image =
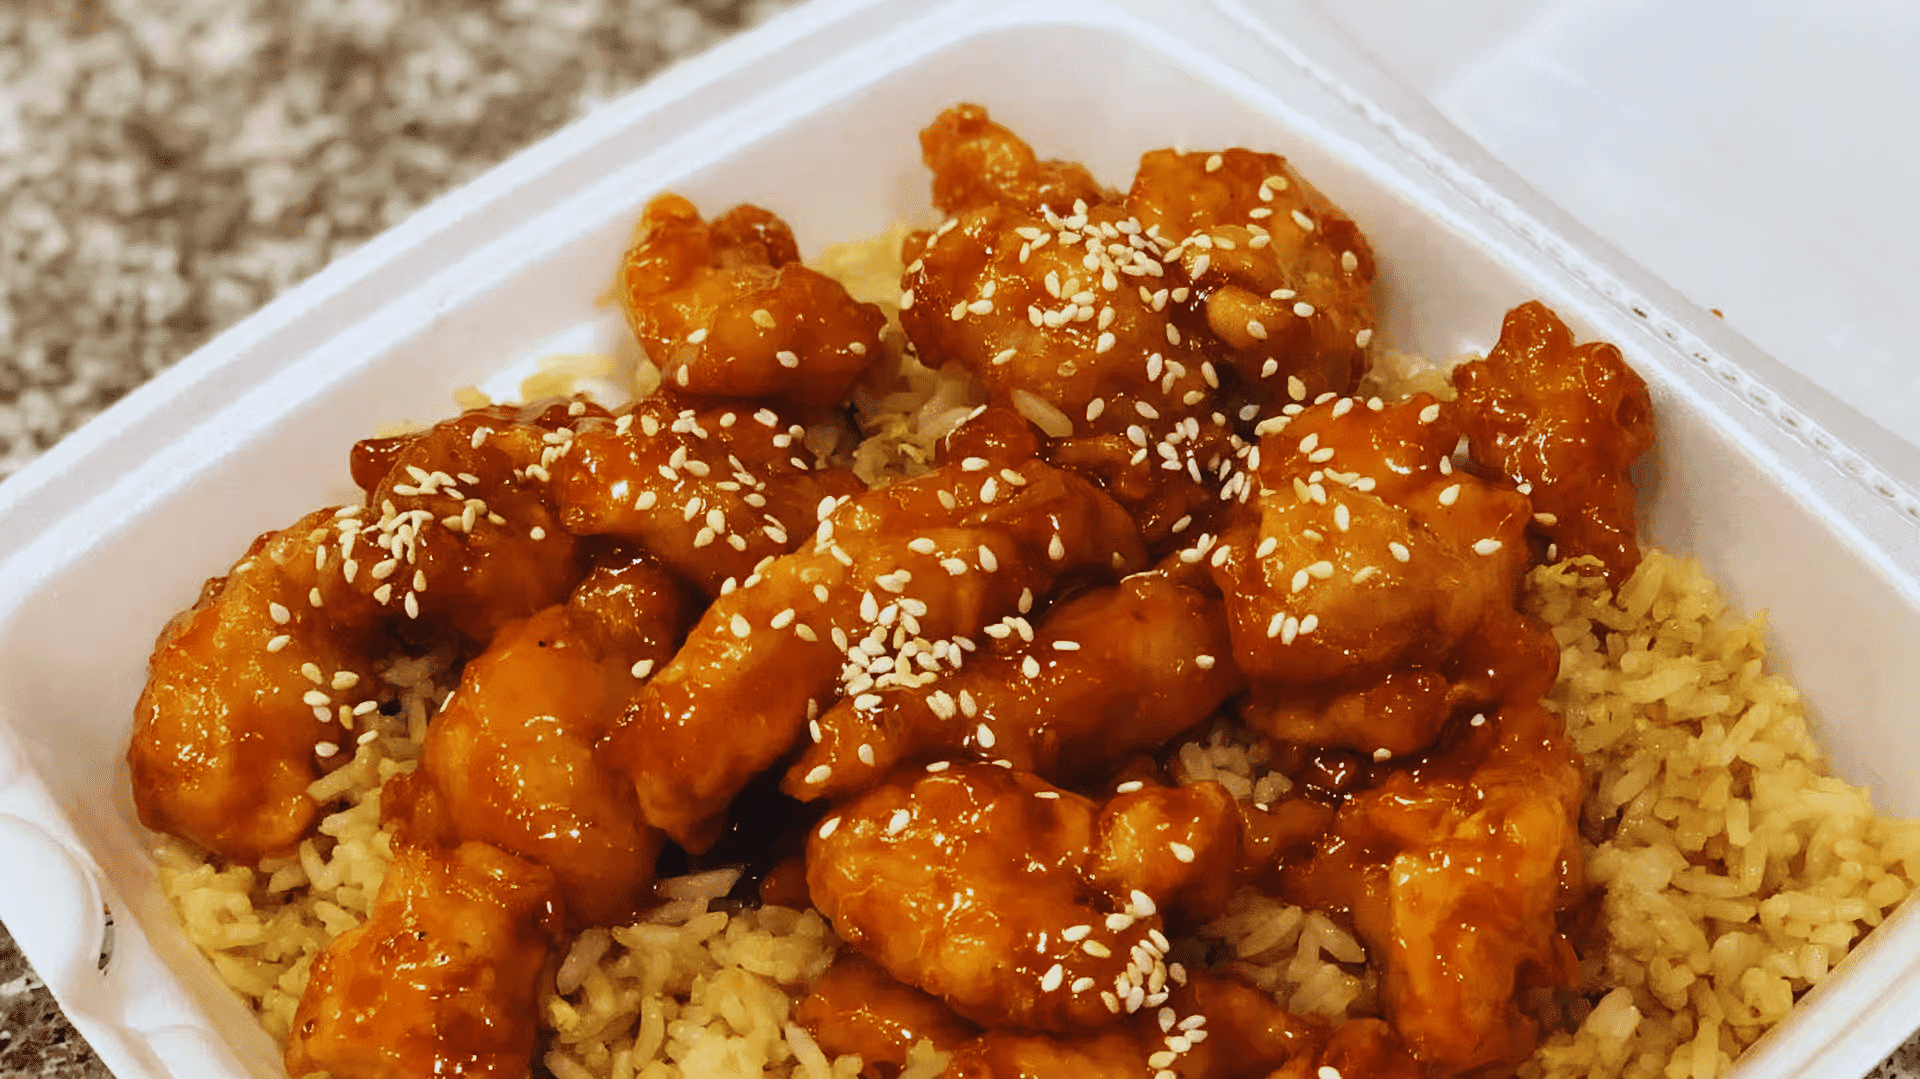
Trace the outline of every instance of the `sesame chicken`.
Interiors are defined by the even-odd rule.
[[[1644,380],[1625,363],[1617,346],[1602,341],[1576,346],[1571,332],[1550,309],[1535,300],[1515,308],[1505,318],[1498,343],[1484,360],[1466,364],[1456,373],[1463,429],[1475,460],[1491,470],[1531,486],[1535,528],[1557,546],[1560,557],[1590,555],[1601,559],[1610,582],[1619,585],[1640,561],[1635,528],[1635,491],[1627,470],[1653,443],[1651,398]]]
[[[596,758],[593,744],[611,727],[646,674],[670,658],[692,613],[681,584],[649,559],[615,555],[599,563],[565,603],[503,628],[484,652],[466,664],[460,684],[430,725],[419,770],[397,782],[404,788],[382,805],[388,815],[412,816],[420,838],[484,840],[554,871],[568,917],[577,926],[617,924],[634,918],[647,896],[663,837],[641,820],[631,786]]]
[[[354,586],[407,623],[423,622],[414,638],[425,636],[446,623],[471,641],[484,646],[501,626],[563,600],[585,570],[584,554],[575,538],[562,527],[546,479],[546,468],[568,443],[578,422],[605,410],[568,401],[546,400],[522,406],[500,405],[471,410],[414,434],[362,441],[354,447],[351,464],[354,478],[368,493],[353,543],[342,536],[339,568]]]
[[[913,1046],[923,1039],[945,1052],[979,1035],[980,1028],[958,1016],[937,998],[893,979],[885,970],[855,951],[844,951],[796,1008],[793,1019],[810,1032],[827,1056],[858,1055],[867,1068],[887,1065],[903,1067]]]
[[[984,107],[963,103],[942,112],[919,136],[924,159],[934,174],[932,200],[936,207],[949,214],[996,201],[1031,211],[1047,205],[1062,211],[1076,200],[1101,201],[1108,195],[1080,163],[1053,159],[1039,160],[1028,144],[989,117]]]
[[[925,159],[935,173],[936,201],[954,216],[937,229],[909,237],[901,323],[919,354],[931,364],[959,363],[981,379],[992,402],[1024,413],[1056,440],[1048,459],[1096,480],[1134,514],[1149,545],[1159,549],[1177,519],[1214,512],[1216,470],[1227,449],[1230,422],[1219,402],[1220,377],[1207,350],[1212,342],[1177,265],[1165,262],[1175,241],[1147,232],[1119,196],[1075,184],[1072,199],[1052,199],[1060,185],[1035,184],[1032,150],[976,106],[951,109],[921,135]]]
[[[661,371],[666,384],[690,395],[763,399],[806,409],[837,404],[880,351],[878,335],[885,319],[876,305],[856,303],[840,283],[801,264],[795,238],[785,222],[766,210],[743,204],[707,223],[685,198],[667,193],[652,200],[644,210],[618,272],[615,291],[636,339]]]
[[[807,854],[809,887],[816,905],[846,942],[900,980],[939,997],[957,1013],[986,1027],[1012,1026],[1053,1033],[1096,1030],[1121,1024],[1125,1015],[1160,1003],[1167,988],[1163,923],[1151,896],[1100,878],[1098,804],[1013,769],[970,763],[898,773],[836,810],[811,835]]]
[[[1280,155],[1228,148],[1219,152],[1156,150],[1143,155],[1126,202],[1141,224],[1181,243],[1176,257],[1203,308],[1206,325],[1224,347],[1215,358],[1236,370],[1248,399],[1277,407],[1288,376],[1300,378],[1309,398],[1327,392],[1350,394],[1364,370],[1374,314],[1369,290],[1376,270],[1370,247],[1352,219],[1303,178]]]
[[[342,934],[315,960],[284,1056],[290,1076],[323,1071],[359,1079],[414,1079],[425,1076],[454,1075],[516,1079],[528,1075],[537,1035],[539,972],[560,933],[553,876],[547,870],[480,842],[440,851],[412,847],[397,850],[367,922]]]
[[[381,611],[320,565],[336,542],[336,527],[351,510],[329,508],[312,512],[287,528],[261,535],[228,574],[207,581],[195,606],[174,618],[161,633],[149,661],[148,680],[136,706],[128,758],[136,807],[145,826],[184,837],[228,858],[247,861],[291,851],[316,820],[318,808],[305,792],[332,753],[353,736],[343,727],[356,707],[378,695],[371,657],[381,636]]]
[[[843,502],[823,498],[812,544],[778,559],[714,601],[672,661],[647,684],[602,748],[607,760],[633,780],[648,820],[694,851],[709,845],[728,802],[743,785],[789,749],[821,707],[843,692],[861,706],[877,676],[899,667],[915,669],[919,654],[957,666],[981,632],[1073,574],[1103,576],[1137,567],[1144,559],[1131,523],[1116,505],[1078,478],[1032,460],[976,471],[965,461]]]
[[[566,451],[551,462],[552,485],[562,524],[575,535],[614,537],[643,546],[669,568],[714,597],[728,580],[745,580],[768,558],[787,554],[807,539],[820,500],[850,495],[865,488],[846,468],[815,467],[802,441],[806,431],[766,406],[694,404],[666,391],[643,399],[618,416],[590,415],[580,421]]]
[[[1283,741],[1400,756],[1428,746],[1451,715],[1529,687],[1535,697],[1552,684],[1558,649],[1517,608],[1523,575],[1532,562],[1525,535],[1531,512],[1525,495],[1451,464],[1461,432],[1455,410],[1422,394],[1375,410],[1345,398],[1326,400],[1269,426],[1255,470],[1261,494],[1222,536],[1213,574],[1226,598],[1236,661],[1251,681],[1251,692],[1239,709],[1246,722]]]
[[[1388,1019],[1409,1048],[1443,1075],[1519,1060],[1532,1050],[1537,1030],[1518,1005],[1520,989],[1571,985],[1576,975],[1574,953],[1557,920],[1581,895],[1578,815],[1583,784],[1581,763],[1557,717],[1531,701],[1521,701],[1455,730],[1453,738],[1344,804],[1314,858],[1287,871],[1285,889],[1290,900],[1317,908],[1348,912],[1371,954],[1382,962]]]
[[[800,800],[843,797],[861,789],[900,764],[963,756],[1002,760],[1067,786],[1102,779],[1134,755],[1151,753],[1171,737],[1206,719],[1243,684],[1231,662],[1221,601],[1157,571],[1130,576],[1116,586],[1086,592],[1031,620],[1017,614],[985,627],[984,652],[964,666],[880,689],[880,704],[863,710],[847,697],[827,708],[810,729],[818,735],[788,770],[783,789]]]

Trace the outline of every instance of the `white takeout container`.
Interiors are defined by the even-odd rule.
[[[1660,444],[1641,474],[1648,540],[1702,558],[1745,608],[1770,608],[1779,661],[1807,691],[1835,768],[1895,814],[1920,815],[1920,725],[1910,721],[1910,665],[1920,654],[1920,456],[1745,343],[1573,224],[1374,69],[1302,0],[1266,4],[1257,16],[1231,0],[958,0],[822,0],[729,42],[579,121],[441,200],[270,305],[139,390],[0,487],[0,916],[78,1028],[119,1079],[281,1076],[277,1051],[185,939],[158,892],[148,836],[134,818],[122,755],[154,634],[259,533],[355,493],[345,471],[349,445],[394,420],[431,421],[454,411],[450,392],[548,352],[615,348],[624,330],[596,301],[645,199],[668,188],[712,211],[749,199],[787,217],[808,251],[930,213],[915,133],[944,106],[980,101],[1047,155],[1083,159],[1108,183],[1125,186],[1140,151],[1165,144],[1281,151],[1363,226],[1380,258],[1381,344],[1440,356],[1490,345],[1509,306],[1541,297],[1586,336],[1616,341],[1653,388]],[[1862,1075],[1910,1032],[1920,1003],[1920,919],[1909,902],[1742,1062],[1740,1078]]]

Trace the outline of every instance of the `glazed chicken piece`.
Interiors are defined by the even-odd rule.
[[[584,401],[547,400],[522,406],[499,405],[470,410],[415,434],[366,440],[355,445],[351,459],[353,477],[367,492],[367,509],[339,522],[338,571],[354,586],[388,611],[389,617],[417,638],[445,624],[483,646],[502,625],[562,601],[587,568],[579,544],[561,525],[543,470],[573,437],[575,425],[605,411]]]
[[[905,770],[849,802],[815,829],[808,846],[808,881],[813,900],[841,938],[896,978],[939,997],[957,1013],[986,1027],[1013,1026],[1051,1033],[1086,1032],[1120,1024],[1123,1016],[1163,1002],[1169,970],[1163,959],[1167,944],[1154,897],[1099,878],[1099,807],[1087,798],[1052,787],[1031,774],[983,764],[931,765],[929,771]]]
[[[149,662],[148,680],[137,704],[128,758],[138,816],[147,827],[184,838],[237,863],[290,853],[317,818],[318,808],[305,791],[349,739],[356,708],[371,709],[378,685],[370,659],[384,619],[379,609],[342,583],[339,572],[321,568],[331,554],[344,509],[321,509],[285,529],[260,535],[226,576],[208,580],[196,605],[174,618],[161,633]]]
[[[1644,380],[1626,365],[1617,347],[1601,341],[1575,347],[1572,334],[1550,309],[1536,301],[1521,305],[1507,314],[1499,341],[1485,360],[1463,365],[1455,374],[1463,427],[1476,462],[1530,486],[1537,527],[1557,546],[1560,559],[1590,554],[1600,559],[1615,586],[1624,581],[1640,561],[1635,528],[1635,490],[1628,476],[1630,465],[1653,444],[1651,399]]]
[[[885,320],[877,305],[856,303],[838,282],[801,264],[795,237],[782,219],[751,204],[737,206],[707,224],[687,199],[664,193],[647,204],[619,269],[616,291],[632,331],[649,357],[660,367],[665,383],[689,394],[734,398],[770,398],[793,406],[818,408],[838,403],[879,351],[878,334]]]
[[[631,785],[597,759],[593,745],[616,721],[646,674],[669,659],[693,613],[679,582],[646,557],[614,556],[597,565],[564,606],[551,607],[501,630],[487,650],[467,664],[458,687],[429,727],[419,771],[394,782],[410,788],[414,804],[399,811],[406,815],[438,814],[439,821],[413,821],[419,831],[451,833],[430,838],[482,840],[549,868],[556,876],[569,918],[578,926],[625,924],[646,900],[663,837],[641,820]],[[406,796],[390,787],[390,802],[404,804]],[[437,799],[438,806],[418,806],[421,797]]]
[[[1466,707],[1537,697],[1553,684],[1558,652],[1549,636],[1516,610],[1523,575],[1531,561],[1525,535],[1531,511],[1526,497],[1455,467],[1450,459],[1461,434],[1455,411],[1423,394],[1397,405],[1335,397],[1268,424],[1249,483],[1261,493],[1208,559],[1229,611],[1235,659],[1253,687],[1240,712],[1248,723],[1285,742],[1349,748],[1378,757],[1406,755],[1430,744],[1450,715]]]
[[[1283,156],[1230,148],[1216,153],[1157,150],[1143,155],[1126,203],[1142,225],[1176,245],[1166,257],[1179,263],[1203,309],[1207,328],[1225,347],[1220,353],[1239,375],[1238,386],[1263,408],[1281,403],[1286,388],[1294,400],[1352,392],[1364,370],[1374,317],[1369,291],[1376,269],[1370,248],[1353,220],[1296,172]]]
[[[962,105],[945,113],[921,135],[925,160],[935,171],[936,203],[954,217],[937,230],[909,238],[901,323],[925,363],[959,363],[982,379],[992,403],[1016,408],[1061,442],[1048,450],[1049,459],[1096,480],[1134,513],[1149,544],[1159,548],[1180,518],[1211,515],[1215,501],[1207,482],[1229,444],[1228,418],[1214,400],[1220,380],[1203,342],[1175,323],[1190,302],[1183,274],[1162,262],[1166,246],[1151,238],[1120,199],[1059,178],[1084,176],[1083,169],[1036,164],[1027,146],[976,107]],[[1204,332],[1204,322],[1194,313],[1187,324]]]
[[[1576,822],[1583,782],[1580,761],[1557,718],[1535,703],[1511,703],[1477,725],[1464,725],[1456,743],[1436,750],[1346,803],[1315,857],[1285,874],[1287,897],[1305,906],[1347,912],[1382,968],[1386,1011],[1401,1039],[1438,1074],[1452,1075],[1488,1064],[1523,1060],[1533,1049],[1536,1030],[1517,1005],[1517,993],[1535,986],[1569,986],[1576,976],[1575,957],[1556,920],[1581,899],[1580,860]]]
[[[1182,584],[1163,571],[1133,575],[1115,586],[1086,592],[1050,610],[1037,627],[1018,614],[984,629],[993,642],[985,655],[939,677],[886,688],[879,706],[862,710],[845,698],[819,716],[816,739],[790,768],[782,788],[797,799],[838,798],[858,791],[900,764],[961,757],[1008,760],[1015,767],[1070,786],[1103,777],[1131,756],[1155,751],[1164,741],[1205,719],[1243,684],[1232,662],[1220,600]]]
[[[794,1020],[808,1030],[829,1058],[852,1054],[860,1056],[866,1070],[879,1065],[904,1066],[913,1046],[924,1039],[945,1052],[979,1035],[979,1028],[963,1019],[936,998],[897,981],[874,963],[855,952],[843,952],[795,1009]]]
[[[1159,1009],[1139,1013],[1128,1026],[1087,1034],[1060,1036],[1012,1031],[992,1031],[954,1051],[947,1075],[961,1079],[1078,1079],[1109,1076],[1118,1079],[1174,1075],[1185,1079],[1327,1079],[1326,1066],[1354,1079],[1424,1079],[1423,1073],[1386,1026],[1376,1020],[1356,1019],[1331,1032],[1319,1020],[1294,1016],[1281,1009],[1269,995],[1235,980],[1195,971]]]
[[[932,198],[935,206],[949,214],[996,202],[1032,212],[1044,206],[1063,212],[1077,200],[1091,203],[1111,200],[1114,195],[1099,186],[1082,164],[1056,159],[1039,159],[1028,144],[1006,128],[991,120],[984,107],[963,103],[943,111],[919,136],[924,161],[934,174]]]
[[[960,664],[982,629],[1044,597],[1062,575],[1105,575],[1137,568],[1144,559],[1131,523],[1117,506],[1083,481],[1033,460],[1010,463],[968,457],[921,477],[838,503],[824,498],[813,544],[771,563],[713,602],[672,662],[649,682],[603,748],[607,760],[634,781],[646,819],[692,850],[708,846],[729,800],[746,782],[784,754],[818,712],[844,693],[859,707],[877,707],[884,680]]]
[[[341,935],[317,959],[297,1010],[286,1052],[287,1071],[296,1077],[323,1070],[343,1079],[406,1079],[450,1075],[521,1079],[528,1074],[537,1034],[539,973],[559,933],[554,882],[549,871],[481,843],[466,843],[447,851],[399,848],[367,922]]]
[[[766,559],[788,553],[805,539],[821,499],[858,493],[865,486],[846,469],[815,467],[803,443],[806,428],[790,424],[771,408],[727,405],[697,407],[665,391],[642,400],[617,417],[596,416],[583,419],[576,434],[548,465],[564,525],[575,534],[612,536],[643,546],[674,572],[698,584],[711,598],[727,584],[747,579]]]

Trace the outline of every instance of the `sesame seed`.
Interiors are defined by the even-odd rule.
[[[1438,419],[1441,410],[1438,402],[1427,406],[1422,409],[1418,417],[1421,423],[1431,423]]]
[[[1246,324],[1245,328],[1248,334],[1259,340],[1266,340],[1268,336],[1265,326],[1260,322],[1256,320],[1249,320]]]
[[[1373,332],[1370,328],[1368,329],[1362,329],[1356,332],[1355,339],[1356,345],[1361,348],[1365,348],[1369,345]]]
[[[1082,648],[1078,641],[1064,640],[1057,640],[1052,643],[1051,647],[1058,651],[1078,651]]]
[[[1542,526],[1551,527],[1557,524],[1557,515],[1547,512],[1538,512],[1533,515],[1533,520]]]
[[[287,646],[291,640],[290,635],[280,634],[270,639],[265,647],[269,653],[276,653]]]
[[[1404,545],[1396,541],[1389,543],[1388,547],[1394,558],[1401,563],[1407,563],[1410,559],[1410,550]]]
[[[823,822],[818,831],[819,837],[823,839],[830,837],[837,829],[841,821],[840,816],[834,816]],[[807,777],[808,783],[816,783],[825,779],[830,770],[825,765],[814,768]]]
[[[275,624],[286,625],[290,620],[290,612],[288,608],[277,602],[269,602],[269,613],[272,620]]]
[[[324,759],[334,757],[339,751],[339,747],[335,742],[323,741],[316,744],[314,748],[315,755]]]
[[[1447,487],[1440,492],[1438,500],[1442,506],[1453,506],[1457,500],[1461,489],[1461,484],[1456,483]]]
[[[1057,990],[1064,980],[1064,969],[1059,963],[1055,963],[1048,970],[1039,982],[1042,992],[1051,992]]]
[[[911,820],[911,811],[903,807],[894,810],[889,819],[886,829],[888,835],[895,835],[904,830]]]
[[[1110,332],[1101,332],[1096,341],[1094,349],[1095,354],[1102,354],[1112,349],[1116,342],[1115,336]]]
[[[1291,213],[1292,220],[1304,231],[1312,231],[1314,227],[1312,219],[1298,209],[1294,209]]]
[[[417,619],[419,614],[419,607],[416,593],[410,591],[405,594],[403,605],[405,612],[410,619]]]
[[[656,662],[650,659],[642,659],[634,663],[629,670],[634,678],[643,679],[649,676]]]
[[[1125,794],[1138,792],[1144,788],[1144,781],[1132,780],[1117,785],[1115,789],[1117,793]]]
[[[1096,983],[1093,978],[1084,976],[1075,981],[1070,988],[1073,993],[1082,993],[1092,988]]]
[[[1157,909],[1153,900],[1142,891],[1135,889],[1130,892],[1129,896],[1133,911],[1141,918],[1151,917],[1156,913]]]
[[[1476,728],[1485,725],[1486,721],[1486,716],[1482,713],[1473,716],[1469,722],[1469,725]]]
[[[747,619],[740,614],[736,613],[731,616],[729,626],[732,632],[737,638],[745,638],[751,634],[751,626]]]
[[[1214,172],[1221,168],[1223,163],[1222,155],[1215,153],[1208,157],[1205,162],[1204,168],[1205,172],[1210,173]]]
[[[1292,310],[1296,316],[1304,318],[1311,317],[1315,312],[1315,308],[1310,304],[1303,301],[1295,303]]]
[[[1483,556],[1490,555],[1500,550],[1503,545],[1501,541],[1491,538],[1484,538],[1475,542],[1472,546],[1474,552]]]
[[[1195,853],[1191,847],[1185,844],[1177,842],[1171,842],[1168,847],[1176,859],[1183,863],[1190,863],[1194,861]]]
[[[1067,554],[1064,544],[1060,535],[1056,532],[1049,541],[1048,552],[1050,559],[1057,562],[1065,559]]]
[[[1109,958],[1112,954],[1111,949],[1099,941],[1090,939],[1081,943],[1081,950],[1095,958]]]
[[[832,770],[830,766],[822,764],[815,767],[809,771],[805,777],[805,782],[811,785],[815,785],[825,782],[830,776]],[[830,826],[823,829],[822,836],[831,834],[831,826],[837,824],[838,817],[828,822]]]
[[[797,368],[800,363],[799,357],[793,352],[789,350],[781,350],[775,353],[776,360],[781,367],[790,369]]]

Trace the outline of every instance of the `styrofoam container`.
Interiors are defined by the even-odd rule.
[[[453,411],[450,393],[547,352],[615,347],[623,329],[596,304],[644,200],[672,188],[711,211],[748,199],[786,216],[808,250],[929,213],[916,130],[954,100],[979,100],[1047,155],[1083,159],[1107,182],[1125,186],[1138,153],[1153,146],[1248,146],[1282,152],[1363,225],[1380,258],[1381,343],[1438,355],[1490,345],[1509,306],[1541,297],[1586,336],[1616,341],[1654,390],[1660,443],[1640,474],[1648,541],[1701,556],[1741,606],[1770,609],[1780,662],[1807,692],[1837,771],[1873,788],[1883,811],[1920,815],[1920,723],[1910,722],[1911,668],[1920,651],[1920,460],[1906,447],[1779,366],[1573,225],[1374,69],[1300,0],[1265,4],[1257,15],[1229,0],[959,0],[824,0],[723,45],[536,145],[279,299],[113,408],[0,488],[0,915],[76,1026],[120,1079],[281,1075],[275,1048],[185,939],[157,891],[150,836],[135,821],[122,754],[154,634],[257,535],[325,502],[355,498],[345,465],[350,444],[394,420],[431,420]],[[1910,1032],[1920,1000],[1920,918],[1908,903],[1742,1062],[1741,1078],[1862,1075]]]

